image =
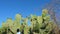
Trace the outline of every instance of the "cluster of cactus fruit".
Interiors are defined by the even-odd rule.
[[[0,28],[0,34],[3,34],[3,33],[5,34],[6,33],[6,34],[16,34],[17,33],[17,29],[20,29],[21,34],[52,34],[52,31],[53,31],[53,23],[50,17],[50,15],[48,15],[48,10],[47,9],[45,9],[42,11],[42,15],[41,16],[32,15],[30,17],[24,18],[23,17],[22,18],[20,14],[18,14],[15,16],[15,20],[13,21],[11,18],[8,18],[7,21],[2,23],[2,27]],[[30,24],[30,26],[28,24],[29,22],[28,21],[30,21],[31,24]],[[9,29],[11,30],[10,32]],[[11,31],[13,31],[11,32]]]

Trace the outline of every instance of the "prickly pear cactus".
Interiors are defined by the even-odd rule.
[[[51,30],[52,32],[52,23],[50,21],[50,16],[48,16],[48,10],[44,9],[42,15],[42,21],[40,25],[41,26],[40,29],[40,34],[49,34],[50,32]]]
[[[30,18],[24,18],[20,16],[22,15],[18,14],[15,16],[15,20],[14,21],[10,18],[7,19],[7,21],[2,23],[2,27],[0,29],[0,34],[4,33],[2,32],[7,32],[7,34],[12,34],[11,31],[15,34],[17,33],[17,29],[20,29],[20,32],[23,32],[25,34],[31,34],[29,33],[36,34],[53,34],[51,32],[53,29],[52,25],[53,26],[54,26],[53,23],[50,18],[50,15],[48,15],[48,11],[49,10],[46,9],[42,10],[42,15],[41,16],[31,15]],[[29,22],[27,21],[30,20],[31,25],[29,27],[28,24]],[[7,30],[10,29],[12,31]],[[20,22],[21,21],[23,22]],[[6,29],[6,30],[5,31],[5,29]]]

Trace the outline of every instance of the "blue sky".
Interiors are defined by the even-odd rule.
[[[2,21],[6,21],[6,19],[11,17],[13,20],[15,16],[18,12],[20,14],[25,18],[25,17],[30,15],[31,14],[36,14],[37,16],[41,15],[42,11],[42,9],[45,5],[45,4],[50,2],[50,0],[0,0],[0,25],[1,27]]]

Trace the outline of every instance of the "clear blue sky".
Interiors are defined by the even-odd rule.
[[[30,15],[31,14],[36,14],[37,16],[41,15],[42,11],[41,13],[43,6],[44,8],[45,4],[50,2],[50,0],[0,0],[0,27],[2,23],[2,21],[7,21],[5,20],[9,17],[11,17],[13,20],[15,16],[18,12],[19,13],[25,18],[25,17]]]

